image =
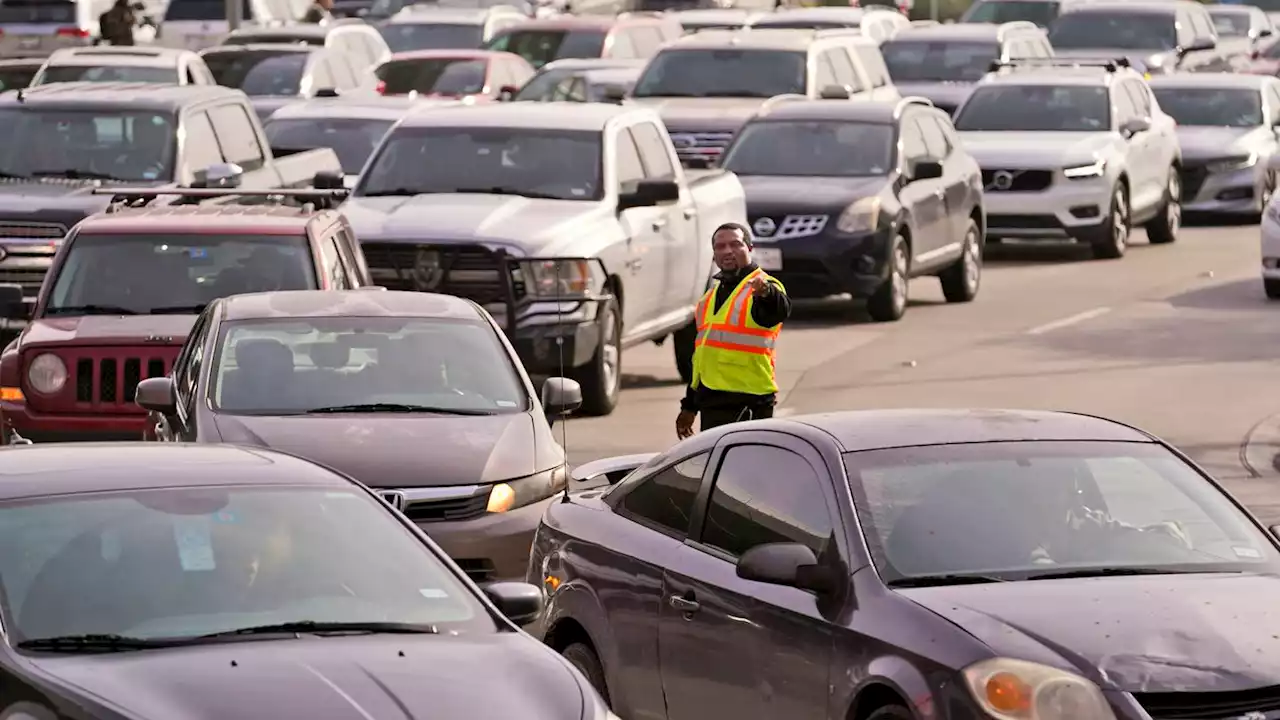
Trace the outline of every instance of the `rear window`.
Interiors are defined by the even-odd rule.
[[[74,2],[65,2],[57,0],[48,0],[32,2],[5,2],[0,5],[0,24],[48,24],[76,25],[76,8]]]
[[[273,119],[266,124],[265,129],[270,145],[275,151],[298,151],[319,148],[330,148],[337,154],[344,173],[350,175],[359,174],[366,161],[393,123],[387,120],[353,119],[307,118],[303,119]]]
[[[226,6],[224,0],[171,0],[165,9],[164,21],[222,21],[227,19]],[[249,19],[253,17],[250,0],[244,0],[242,11],[242,18]]]
[[[378,79],[384,83],[383,93],[387,95],[401,95],[413,92],[429,95],[459,96],[479,93],[484,89],[487,67],[487,61],[462,58],[436,58],[433,59],[397,61],[384,64],[376,72]]]
[[[1041,0],[1000,0],[984,2],[974,5],[963,18],[963,22],[982,23],[1001,23],[1017,21],[1030,21],[1042,27],[1048,27],[1059,14],[1059,3]]]
[[[389,24],[381,27],[380,31],[392,52],[403,52],[417,50],[444,49],[464,49],[479,48],[483,42],[483,30],[481,26],[472,24],[409,24]]]
[[[219,85],[240,89],[251,95],[296,94],[308,57],[307,53],[287,51],[256,50],[247,52],[211,52],[204,55],[203,59]],[[281,88],[293,90],[283,93],[265,92]]]
[[[126,66],[69,66],[54,66],[46,68],[41,77],[39,84],[45,84],[65,82],[129,82],[167,84],[176,84],[179,79],[176,69],[170,68]]]
[[[607,33],[598,30],[586,31],[551,30],[517,30],[497,37],[488,44],[487,49],[510,52],[519,55],[536,68],[555,60],[571,58],[601,58]]]

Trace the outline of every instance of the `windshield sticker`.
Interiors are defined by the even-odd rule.
[[[423,588],[418,591],[424,598],[433,599],[447,599],[448,597],[447,593],[440,589],[436,588]]]
[[[147,180],[153,180],[159,177],[159,172],[154,170],[148,170],[143,173],[143,178]]]
[[[224,510],[217,513],[213,516],[214,521],[220,524],[237,524],[239,521],[237,514],[233,512]]]
[[[210,520],[208,516],[186,516],[174,518],[174,533],[181,564],[184,571],[208,571],[216,569],[211,537]]]
[[[1255,548],[1249,547],[1233,546],[1233,550],[1237,556],[1243,558],[1258,559],[1262,558],[1262,553]]]

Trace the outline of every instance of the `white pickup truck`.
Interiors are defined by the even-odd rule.
[[[583,413],[609,415],[618,402],[624,348],[646,341],[661,342],[671,336],[682,378],[688,379],[692,355],[694,310],[712,275],[711,234],[722,222],[746,223],[745,193],[735,175],[720,170],[694,173],[683,169],[659,116],[653,110],[604,104],[498,103],[475,107],[442,108],[406,117],[391,130],[378,147],[343,210],[357,233],[375,282],[391,289],[446,293],[467,298],[486,308],[505,330],[531,375],[569,375],[583,386]]]

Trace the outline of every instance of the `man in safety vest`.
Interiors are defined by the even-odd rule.
[[[700,413],[702,431],[733,422],[772,417],[777,393],[774,369],[776,344],[783,322],[789,317],[791,305],[783,285],[760,269],[751,259],[752,239],[748,229],[736,223],[726,223],[715,230],[712,239],[715,263],[720,270],[713,285],[698,304],[696,318],[698,332],[693,359],[693,378],[683,400],[676,422],[677,436],[682,439],[692,436],[694,421]]]

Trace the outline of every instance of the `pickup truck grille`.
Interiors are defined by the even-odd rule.
[[[686,132],[676,131],[670,133],[673,144],[682,163],[688,164],[689,160],[695,163],[712,163],[716,162],[735,135],[731,132]]]
[[[516,267],[506,255],[480,246],[365,242],[362,247],[374,283],[393,290],[444,293],[471,300],[481,305],[519,301],[524,295],[523,280]]]
[[[56,224],[22,223],[0,221],[0,283],[21,285],[28,305],[33,305],[61,240],[65,237],[67,229],[64,225]]]

